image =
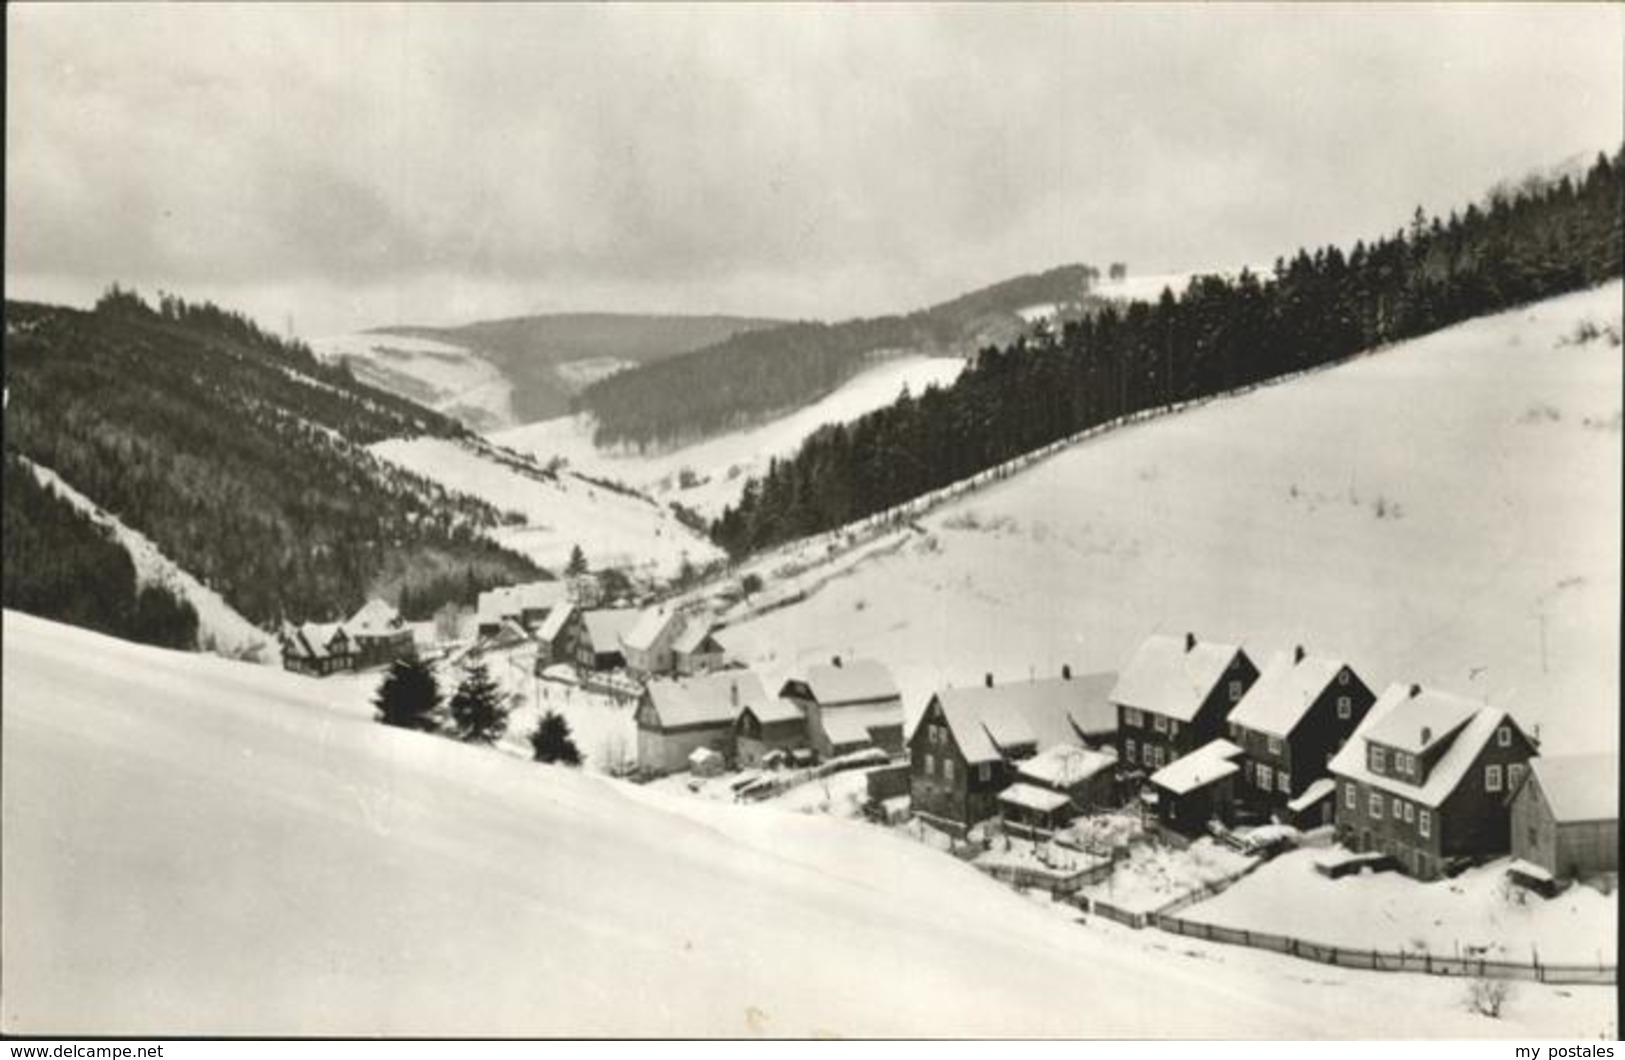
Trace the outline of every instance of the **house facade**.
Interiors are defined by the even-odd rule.
[[[903,719],[901,698],[890,672],[879,661],[862,659],[845,662],[837,655],[829,664],[810,667],[803,676],[788,680],[781,689],[780,697],[790,700],[806,720],[809,742],[820,757],[829,758],[872,747],[894,755],[903,753]]]
[[[681,631],[681,615],[664,608],[651,608],[639,614],[636,620],[622,638],[622,649],[627,669],[639,680],[670,673],[674,670],[673,643]]]
[[[687,678],[661,678],[649,682],[639,700],[635,715],[638,766],[645,773],[662,774],[688,769],[692,754],[705,747],[727,761],[734,760],[734,726],[741,711],[766,709],[769,699],[759,677],[751,671],[739,670]]]
[[[613,670],[625,666],[625,659],[621,643],[623,634],[637,621],[638,612],[628,609],[599,609],[595,610],[575,610],[566,624],[567,635],[573,657],[571,661],[580,669],[589,672]]]
[[[738,764],[743,768],[756,768],[762,766],[765,755],[775,750],[789,753],[809,746],[806,719],[791,701],[776,697],[768,701],[748,704],[741,709],[735,721],[734,738]]]
[[[361,607],[345,625],[345,631],[352,643],[356,656],[355,666],[362,668],[387,664],[399,659],[415,659],[417,654],[413,631],[405,622],[397,609],[380,599],[373,598]]]
[[[359,656],[349,636],[340,623],[307,623],[296,626],[285,622],[279,634],[283,666],[290,671],[318,676],[356,669]]]
[[[1308,653],[1300,646],[1271,658],[1227,718],[1227,739],[1243,751],[1235,795],[1241,801],[1281,815],[1317,781],[1326,777],[1329,760],[1352,735],[1375,701],[1375,695],[1346,662]]]
[[[1336,826],[1339,842],[1353,851],[1389,854],[1405,873],[1421,879],[1436,879],[1455,861],[1507,853],[1511,847],[1510,794],[1521,785],[1537,748],[1505,710],[1416,685],[1394,684],[1384,691],[1350,741],[1334,757],[1328,768],[1336,782]]]
[[[1579,879],[1599,873],[1618,871],[1618,758],[1611,753],[1534,757],[1522,783],[1514,792],[1510,808],[1512,856],[1544,871],[1554,880]]]
[[[1178,637],[1156,634],[1141,644],[1110,696],[1118,711],[1117,739],[1120,768],[1125,776],[1148,775],[1224,734],[1227,715],[1258,678],[1258,670],[1244,650],[1235,646],[1200,641],[1193,633]]]
[[[721,668],[726,662],[725,648],[714,636],[714,624],[707,615],[691,615],[686,617],[682,631],[673,642],[672,647],[674,670],[679,674],[695,674],[708,672]]]

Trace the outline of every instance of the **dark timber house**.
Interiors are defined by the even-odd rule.
[[[878,661],[862,659],[845,662],[837,655],[830,664],[810,667],[802,677],[787,680],[779,695],[792,702],[806,720],[809,742],[822,758],[834,757],[872,747],[894,755],[902,753],[903,718],[900,694],[889,670]]]
[[[1152,773],[1224,734],[1227,714],[1257,679],[1258,670],[1240,647],[1199,641],[1193,633],[1179,637],[1155,634],[1140,646],[1110,696],[1118,711],[1118,747],[1120,767],[1127,776]]]
[[[1351,740],[1334,756],[1329,768],[1338,785],[1336,819],[1338,840],[1350,850],[1392,855],[1402,871],[1424,880],[1439,877],[1450,863],[1507,853],[1510,849],[1510,794],[1520,786],[1537,747],[1505,710],[1417,685],[1395,684],[1384,690]]]

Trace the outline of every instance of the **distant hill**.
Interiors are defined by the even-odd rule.
[[[718,315],[654,315],[599,313],[539,315],[478,322],[452,327],[393,325],[315,343],[320,354],[349,364],[358,376],[391,391],[435,407],[477,429],[496,429],[553,417],[569,411],[571,398],[592,382],[619,371],[706,347],[738,334],[781,325],[782,320]]]
[[[1100,274],[1091,266],[1076,264],[1007,280],[916,312],[835,323],[804,322],[742,332],[707,347],[605,378],[584,388],[576,405],[597,419],[595,439],[599,445],[666,446],[685,443],[740,427],[817,400],[857,373],[874,356],[904,352],[969,355],[984,346],[1006,344],[1026,332],[1039,317],[1066,319],[1094,302],[1089,290]]]
[[[135,531],[255,623],[346,615],[371,593],[452,579],[459,587],[536,575],[535,565],[483,536],[516,517],[378,459],[364,447],[391,437],[463,437],[467,430],[451,419],[356,381],[344,368],[321,363],[308,348],[266,335],[243,316],[165,296],[156,309],[132,293],[113,290],[91,312],[31,303],[6,302],[6,450],[48,470]],[[129,579],[90,533],[75,528],[72,538],[39,530],[71,521],[56,505],[32,497],[27,505],[8,505],[5,606],[40,611],[67,586],[77,587],[75,610],[54,616],[104,629],[121,629],[124,612],[87,619],[84,600],[112,570],[120,587]],[[15,554],[10,538],[18,526],[30,555]],[[30,583],[48,577],[55,588]]]

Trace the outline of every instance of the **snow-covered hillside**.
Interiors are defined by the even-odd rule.
[[[764,424],[712,438],[682,448],[653,455],[604,451],[592,445],[593,422],[584,415],[558,418],[490,434],[492,441],[545,461],[562,456],[574,468],[632,484],[666,500],[675,500],[710,517],[737,499],[748,477],[764,472],[771,458],[791,455],[808,435],[823,425],[848,422],[894,401],[905,386],[916,395],[930,385],[947,386],[963,371],[964,361],[953,357],[904,356],[876,363],[819,401]]]
[[[93,522],[109,531],[129,555],[140,585],[160,585],[191,605],[198,616],[199,647],[272,665],[280,665],[280,646],[277,641],[238,613],[214,590],[204,585],[162,552],[148,537],[128,526],[67,483],[57,473],[23,458],[24,462],[42,485],[75,507]]]
[[[924,534],[904,530],[799,604],[725,630],[731,650],[769,670],[836,653],[874,655],[895,667],[912,717],[933,687],[997,677],[1122,668],[1141,638],[1159,629],[1242,643],[1260,659],[1296,643],[1348,659],[1374,688],[1395,680],[1423,682],[1504,705],[1540,729],[1548,750],[1612,745],[1618,732],[1619,554],[1621,455],[1621,285],[1617,283],[1466,324],[1306,377],[1098,436],[923,519]],[[786,584],[764,565],[770,593],[828,577],[817,565]],[[1614,337],[1575,342],[1585,321],[1613,328]]]
[[[7,611],[4,617],[1,921],[6,988],[0,1000],[0,1028],[9,1033],[328,1035],[897,1035],[1361,1037],[1371,1036],[1612,1036],[1615,1027],[1611,989],[1520,984],[1500,1021],[1469,1014],[1460,981],[1308,966],[1284,957],[1120,928],[1021,897],[954,859],[873,826],[665,794],[378,725],[327,705],[322,681],[218,659],[149,649]]]
[[[515,421],[511,402],[513,387],[498,367],[476,352],[463,347],[431,339],[377,332],[363,332],[316,339],[309,344],[317,355],[327,361],[346,361],[357,378],[458,419],[475,429],[488,430],[511,426]]]
[[[666,577],[679,571],[685,558],[698,566],[721,555],[714,544],[679,521],[671,509],[652,500],[596,485],[567,471],[551,476],[532,466],[518,467],[488,450],[461,441],[424,437],[387,440],[369,447],[375,455],[444,485],[525,517],[525,523],[488,532],[488,536],[550,570],[563,571],[575,546],[580,545],[593,570],[614,566]]]

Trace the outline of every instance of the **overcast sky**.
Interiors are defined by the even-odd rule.
[[[832,318],[913,308],[994,280],[1071,261],[1126,261],[1136,273],[1270,261],[1283,250],[1393,230],[1417,204],[1441,211],[1480,197],[1497,179],[1620,145],[1625,117],[1625,8],[1618,4],[1423,8],[1149,6],[796,7],[12,6],[7,9],[6,279],[8,296],[85,303],[110,281],[227,301],[306,337],[391,322],[439,323],[532,311],[599,309],[741,313]]]

